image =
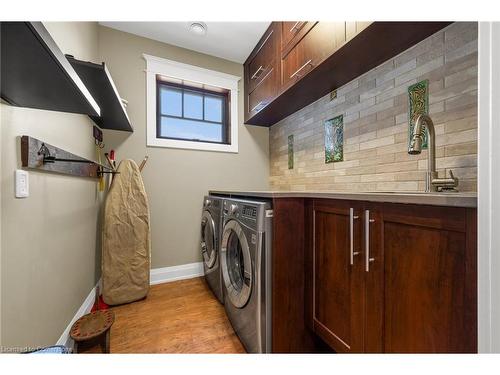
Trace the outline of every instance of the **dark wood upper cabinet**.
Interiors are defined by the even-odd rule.
[[[280,69],[279,56],[281,37],[281,26],[277,23],[272,23],[266,31],[254,50],[245,63],[245,120],[257,113],[274,99],[278,94],[279,89]]]
[[[345,42],[345,23],[341,22],[334,23],[330,22],[308,22],[308,26],[303,27],[294,40],[295,43],[289,42],[287,48],[281,53],[281,71],[282,75],[280,85],[280,91],[284,91],[306,75],[310,71],[323,62],[325,58],[331,54]]]
[[[310,24],[314,24],[314,22],[302,21],[283,21],[285,22],[280,22],[281,26],[281,33],[282,37],[281,44],[281,49],[282,51],[287,49],[288,45],[293,43],[292,41],[299,36],[303,28],[308,24],[310,29]]]
[[[255,125],[270,126],[282,119],[325,95],[329,92],[345,84],[450,24],[452,22],[322,22],[306,21],[290,22],[273,22],[245,63],[245,123]],[[271,61],[264,56],[274,56],[274,62],[269,65],[260,61]],[[264,43],[272,29],[271,39]],[[271,53],[271,48],[275,48],[275,54]],[[263,85],[258,92],[252,93]]]

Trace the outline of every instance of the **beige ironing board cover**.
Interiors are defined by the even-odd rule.
[[[122,304],[138,300],[145,297],[149,291],[150,273],[150,218],[148,200],[140,171],[136,163],[132,160],[123,160],[118,167],[119,174],[115,174],[113,181],[107,195],[104,207],[104,218],[102,242],[102,293],[104,302],[110,305]]]

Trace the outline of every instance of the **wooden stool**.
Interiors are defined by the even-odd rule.
[[[110,329],[114,321],[114,313],[110,310],[98,310],[83,316],[76,321],[71,328],[70,335],[73,340],[75,340],[75,352],[78,353],[78,348],[79,344],[93,339],[102,336],[100,344],[103,353],[110,353]]]

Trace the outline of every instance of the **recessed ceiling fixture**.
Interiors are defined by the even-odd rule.
[[[206,35],[207,31],[207,27],[205,23],[201,22],[192,22],[189,27],[189,31],[192,33],[196,35],[202,36]]]

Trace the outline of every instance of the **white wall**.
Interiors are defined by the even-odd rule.
[[[143,177],[150,203],[151,217],[152,252],[152,268],[173,266],[201,261],[199,246],[201,212],[203,196],[211,189],[237,189],[256,190],[268,188],[269,167],[268,150],[269,146],[268,129],[243,125],[243,78],[239,83],[239,150],[238,154],[230,153],[150,147],[146,147],[146,63],[142,56],[143,53],[226,73],[243,77],[243,65],[108,28],[100,26],[100,52],[102,60],[107,63],[114,81],[121,96],[129,101],[127,111],[135,131],[131,133],[105,131],[106,148],[112,147],[116,149],[118,159],[131,158],[139,162],[148,154],[149,160],[143,172]]]
[[[500,353],[500,230],[500,163],[500,22],[481,22],[479,28],[479,129],[478,188],[478,330],[479,352],[486,353],[491,352]]]
[[[96,282],[100,274],[100,256],[96,249],[98,230],[97,222],[100,203],[99,196],[96,192],[96,180],[39,172],[30,170],[30,198],[16,199],[14,195],[14,170],[21,167],[20,152],[20,135],[30,135],[87,158],[95,158],[95,152],[92,134],[92,122],[87,116],[15,107],[0,103],[1,125],[0,143],[1,147],[1,294],[2,345],[11,347],[16,346],[22,347],[54,344]],[[96,23],[50,23],[45,25],[64,53],[70,53],[83,60],[96,60],[98,47],[98,27]]]

